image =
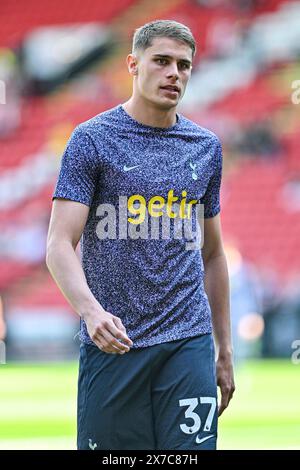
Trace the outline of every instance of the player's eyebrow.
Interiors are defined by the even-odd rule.
[[[173,57],[169,55],[165,54],[153,54],[153,57],[157,57],[162,58],[172,59]],[[190,60],[183,58],[179,58],[178,61],[186,63],[189,65],[193,64],[192,63]]]

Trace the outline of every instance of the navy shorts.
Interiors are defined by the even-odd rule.
[[[211,334],[197,336],[132,350],[122,355],[105,353],[95,346],[81,343],[80,351],[78,390],[77,437],[77,449],[108,450],[165,450],[191,450],[216,449],[217,431],[217,392],[215,366],[214,344]]]

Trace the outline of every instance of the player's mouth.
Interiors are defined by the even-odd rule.
[[[160,88],[170,95],[177,97],[179,95],[180,91],[179,87],[171,85],[167,85],[169,86],[161,87]]]

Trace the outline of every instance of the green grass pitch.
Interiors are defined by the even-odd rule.
[[[77,363],[68,363],[31,365],[25,364],[12,364],[0,365],[0,449],[76,449],[76,407]],[[218,449],[300,449],[300,367],[287,360],[264,360],[241,363],[236,366],[236,391],[230,406],[219,420],[219,432]]]

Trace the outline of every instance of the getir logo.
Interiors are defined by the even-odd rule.
[[[157,218],[166,215],[170,218],[190,219],[191,213],[192,205],[198,203],[198,200],[194,199],[187,201],[187,191],[183,190],[181,194],[181,199],[179,202],[179,197],[174,195],[174,190],[170,189],[168,192],[167,200],[163,197],[159,195],[152,196],[148,203],[148,208],[146,198],[139,194],[135,194],[129,197],[127,206],[128,210],[134,217],[128,217],[128,221],[132,224],[136,225],[144,222],[147,208],[150,216]],[[173,207],[173,202],[175,205],[178,212],[174,212]],[[139,207],[136,207],[137,203]]]

